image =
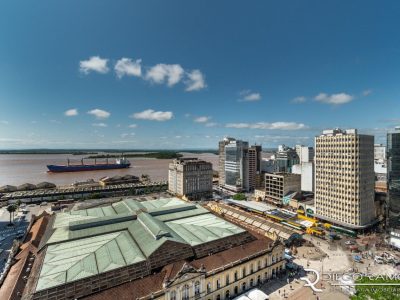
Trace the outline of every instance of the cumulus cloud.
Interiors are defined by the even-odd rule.
[[[333,94],[329,95],[325,93],[319,93],[315,98],[315,100],[320,102],[329,104],[338,105],[347,103],[352,101],[354,98],[353,96],[348,94],[344,93]]]
[[[210,117],[205,116],[201,116],[196,118],[195,117],[194,122],[199,123],[205,123],[207,122],[212,118]]]
[[[195,91],[200,90],[206,87],[205,79],[203,74],[202,74],[200,70],[194,70],[188,73],[187,74],[187,80],[185,81],[186,87],[186,91]]]
[[[156,111],[152,109],[148,109],[141,112],[135,113],[130,117],[137,119],[147,120],[158,121],[165,121],[169,120],[173,117],[173,113],[169,111]]]
[[[239,101],[244,102],[252,102],[261,100],[261,94],[257,92],[253,92],[250,90],[244,90],[239,93],[241,97],[239,100]]]
[[[182,78],[184,73],[184,69],[178,64],[157,64],[149,69],[146,74],[145,79],[158,84],[167,83],[168,86],[172,86],[176,84],[181,81]]]
[[[129,127],[127,128],[137,128],[137,124],[131,124],[127,126]]]
[[[236,128],[240,129],[242,128],[259,129],[280,130],[296,130],[305,129],[309,127],[302,123],[288,122],[275,122],[271,123],[263,122],[258,122],[256,123],[229,123],[225,125],[225,127],[230,128]]]
[[[294,103],[298,104],[306,102],[306,98],[304,96],[301,96],[293,98],[291,102]]]
[[[110,113],[104,110],[98,109],[93,109],[87,112],[87,113],[95,116],[96,118],[101,119],[105,119],[109,117],[110,115]]]
[[[76,109],[70,109],[66,111],[65,110],[64,115],[69,117],[73,116],[77,116],[78,114],[78,110]]]
[[[92,123],[92,126],[97,127],[107,127],[108,125],[104,123]]]
[[[114,67],[114,69],[118,78],[122,78],[124,76],[131,76],[140,77],[142,73],[141,68],[141,59],[139,59],[135,61],[129,58],[122,58],[117,61],[117,62]]]
[[[109,70],[108,65],[107,67],[108,61],[108,59],[104,59],[98,56],[93,56],[86,60],[80,61],[80,72],[85,73],[83,74],[88,74],[91,72],[96,72],[104,74],[108,72]]]

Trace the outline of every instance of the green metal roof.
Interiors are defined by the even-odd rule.
[[[46,253],[36,289],[38,291],[139,262],[145,260],[166,242],[170,241],[193,246],[231,236],[244,231],[244,230],[212,214],[201,206],[185,202],[177,198],[167,198],[143,202],[127,199],[106,206],[73,211],[66,213],[57,213],[53,225],[54,231],[47,242]]]
[[[36,289],[37,291],[101,273],[107,271],[146,260],[139,248],[127,231],[121,231],[83,239],[48,246]]]
[[[165,223],[172,229],[177,233],[188,243],[193,246],[240,233],[245,231],[245,230],[214,215],[210,213],[176,220],[167,222]]]

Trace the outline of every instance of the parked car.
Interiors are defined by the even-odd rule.
[[[344,243],[347,245],[352,245],[355,243],[353,241],[349,240]]]

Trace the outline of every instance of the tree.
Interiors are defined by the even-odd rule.
[[[16,205],[14,204],[10,204],[9,206],[8,204],[7,211],[9,212],[10,216],[10,223],[9,223],[11,226],[12,222],[12,215],[16,210]]]
[[[246,200],[246,196],[242,193],[237,193],[239,194],[235,194],[232,198],[235,200]]]

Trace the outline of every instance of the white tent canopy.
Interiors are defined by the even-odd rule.
[[[269,296],[262,291],[256,288],[254,288],[243,294],[233,299],[236,300],[265,300],[269,299]]]

